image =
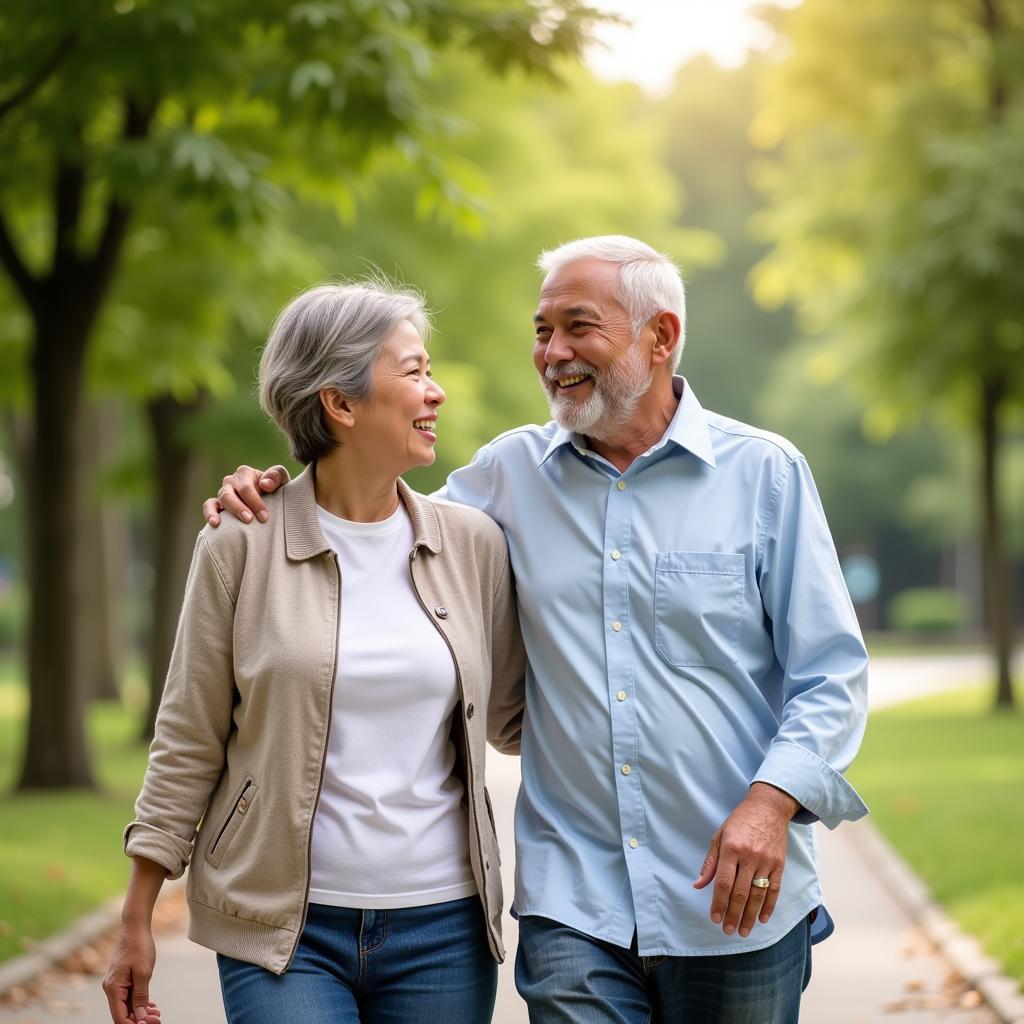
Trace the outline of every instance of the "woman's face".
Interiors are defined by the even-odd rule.
[[[403,321],[386,341],[374,365],[371,391],[365,399],[353,404],[355,419],[352,438],[376,467],[393,469],[396,476],[413,467],[431,465],[435,459],[437,409],[446,399],[445,391],[430,377],[430,361],[423,343],[415,327],[409,321]]]

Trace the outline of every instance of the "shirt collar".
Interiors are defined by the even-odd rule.
[[[711,468],[717,468],[706,415],[691,387],[684,377],[676,375],[672,380],[675,393],[679,399],[676,411],[664,435],[652,448],[652,452],[658,450],[670,441],[698,457]],[[585,451],[587,447],[585,438],[559,426],[538,463],[539,468],[560,448],[570,445],[580,451]]]
[[[304,560],[331,549],[320,527],[315,496],[315,463],[309,463],[303,472],[283,488],[284,524],[287,555],[294,560]],[[435,554],[442,550],[438,513],[429,499],[412,490],[400,477],[397,482],[399,495],[410,516],[415,538],[414,547],[425,547]]]

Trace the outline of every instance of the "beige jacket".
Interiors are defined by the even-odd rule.
[[[289,968],[305,921],[310,873],[310,838],[323,778],[338,653],[341,567],[320,531],[311,468],[268,499],[269,523],[246,525],[227,516],[218,529],[205,528],[198,538],[144,784],[123,839],[126,854],[152,859],[178,878],[189,864],[190,937],[196,942],[280,974]],[[486,738],[505,751],[517,750],[522,710],[523,655],[505,540],[500,528],[478,510],[416,494],[399,480],[400,495],[411,516],[416,540],[409,559],[414,586],[425,611],[451,648],[462,698],[453,718],[453,736],[467,796],[471,866],[483,902],[492,952],[499,961],[505,957],[499,929],[502,901],[497,842],[484,776]]]

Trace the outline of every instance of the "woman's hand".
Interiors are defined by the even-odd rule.
[[[135,856],[132,860],[130,879],[122,913],[122,922],[117,945],[107,974],[102,984],[114,1024],[160,1024],[160,1010],[149,998],[149,988],[156,960],[156,952],[152,932],[152,913],[168,870],[145,857]]]
[[[114,955],[102,986],[106,995],[114,1024],[160,1024],[160,1009],[149,998],[149,988],[155,964],[156,954],[151,928],[147,925],[128,926],[122,925]]]

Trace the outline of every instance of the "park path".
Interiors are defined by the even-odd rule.
[[[855,841],[858,824],[848,824],[833,832],[818,827],[825,898],[838,926],[834,936],[815,948],[812,980],[804,998],[801,1024],[996,1024],[996,1018],[962,982],[883,887]],[[158,963],[152,993],[161,1006],[164,1024],[224,1024],[213,953],[189,942],[183,933],[184,914],[180,895],[168,901],[158,942]],[[984,677],[987,663],[980,654],[921,658],[875,658],[872,669],[872,707],[882,707]],[[109,1019],[97,976],[80,971],[48,978],[35,996],[19,1006],[0,1007],[0,1024],[105,1024]],[[518,782],[518,760],[491,753],[487,768],[502,849],[512,850],[512,813]],[[506,941],[511,954],[501,970],[495,1024],[528,1024],[525,1009],[514,990],[512,971],[516,938],[516,924],[506,915]],[[512,857],[506,857],[503,869],[507,894],[512,892]],[[85,958],[104,962],[108,952],[100,942]]]

